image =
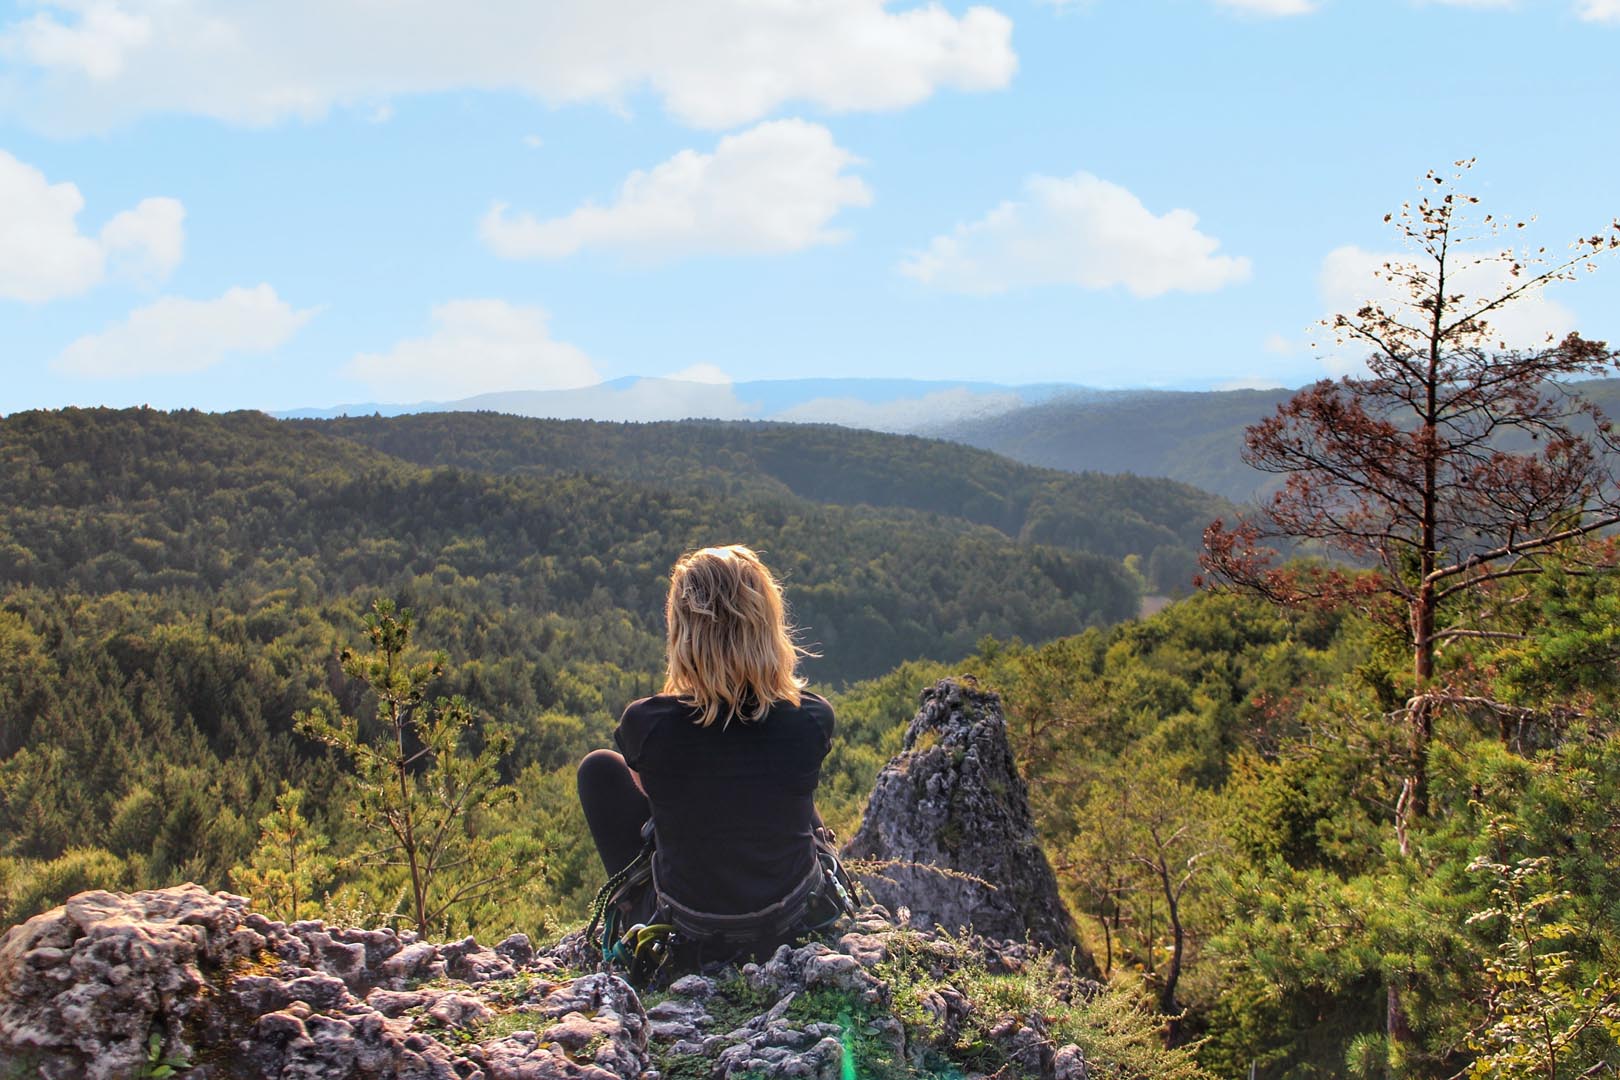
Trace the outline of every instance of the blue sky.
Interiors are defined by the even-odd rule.
[[[1620,0],[1093,0],[920,4],[905,0],[572,0],[378,4],[369,0],[75,0],[0,5],[0,413],[73,404],[275,409],[573,386],[629,375],[746,379],[877,376],[1128,386],[1296,385],[1344,367],[1307,344],[1315,320],[1355,302],[1392,238],[1381,217],[1413,193],[1426,169],[1477,156],[1466,185],[1497,215],[1539,214],[1533,238],[1555,250],[1619,215]],[[1514,333],[1570,329],[1620,339],[1620,266],[1608,266],[1525,311]]]

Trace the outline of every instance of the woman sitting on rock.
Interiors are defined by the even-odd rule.
[[[593,750],[578,768],[578,790],[586,818],[610,881],[635,865],[647,839],[653,841],[650,888],[631,894],[619,889],[619,924],[608,923],[608,945],[630,922],[673,923],[677,948],[697,951],[699,961],[766,950],[829,918],[828,893],[840,904],[817,842],[822,830],[813,797],[834,730],[833,709],[823,697],[807,692],[795,666],[806,651],[794,644],[778,582],[750,548],[734,545],[702,549],[680,557],[673,569],[667,603],[667,674],[662,693],[629,704],[613,736],[617,751]]]

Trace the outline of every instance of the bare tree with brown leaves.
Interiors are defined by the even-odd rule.
[[[1620,223],[1576,241],[1567,257],[1504,249],[1503,237],[1527,224],[1471,217],[1480,200],[1455,190],[1461,174],[1430,173],[1423,198],[1387,217],[1413,254],[1384,263],[1381,275],[1390,295],[1327,321],[1340,345],[1364,350],[1366,372],[1308,386],[1246,433],[1245,462],[1286,478],[1283,487],[1253,516],[1228,527],[1218,520],[1207,529],[1201,563],[1209,583],[1235,586],[1284,604],[1349,603],[1399,612],[1410,647],[1414,687],[1404,712],[1408,737],[1406,774],[1394,817],[1402,852],[1409,852],[1410,830],[1428,814],[1427,758],[1437,711],[1451,694],[1436,678],[1436,650],[1453,639],[1510,637],[1491,616],[1512,598],[1514,580],[1540,573],[1581,538],[1620,522],[1616,434],[1607,419],[1566,384],[1571,380],[1613,373],[1620,367],[1620,353],[1573,333],[1528,347],[1511,347],[1491,323],[1547,286],[1594,268],[1596,257],[1620,249]],[[1275,565],[1277,539],[1306,540],[1372,569]],[[1398,992],[1391,988],[1391,1039],[1405,1037]]]

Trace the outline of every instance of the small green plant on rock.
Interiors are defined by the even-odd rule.
[[[160,1031],[152,1031],[147,1042],[147,1058],[136,1075],[136,1080],[164,1080],[177,1075],[178,1071],[190,1069],[192,1063],[179,1056],[166,1056],[163,1052],[163,1037]]]
[[[896,1059],[889,1045],[871,1031],[872,1023],[888,1012],[874,1012],[873,1007],[849,992],[825,987],[814,987],[796,996],[785,1011],[788,1018],[808,1023],[835,1023],[839,1026],[842,1049],[842,1076],[869,1080],[911,1080],[919,1075],[902,1059]]]
[[[1124,986],[1109,986],[1096,993],[1077,988],[1050,956],[1042,956],[1014,972],[990,972],[982,958],[966,943],[944,934],[927,935],[905,928],[888,935],[889,957],[873,970],[889,986],[894,1014],[907,1029],[908,1043],[930,1048],[919,1061],[922,1066],[949,1064],[991,1074],[1012,1066],[1005,1049],[992,1033],[999,1022],[1011,1016],[1043,1032],[1054,1047],[1077,1044],[1096,1074],[1131,1080],[1204,1080],[1208,1076],[1196,1063],[1193,1046],[1164,1048],[1162,1021],[1138,992]],[[941,999],[943,990],[962,995],[969,1007],[955,1032],[947,1032],[944,1020],[924,1005]]]

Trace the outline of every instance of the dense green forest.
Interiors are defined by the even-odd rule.
[[[1097,963],[1165,1017],[1165,1030],[1220,1077],[1599,1075],[1615,1061],[1620,1012],[1620,589],[1608,556],[1556,564],[1502,596],[1501,637],[1457,637],[1437,657],[1450,702],[1434,717],[1427,816],[1411,836],[1395,830],[1408,751],[1402,709],[1415,688],[1404,628],[1382,607],[1283,610],[1239,595],[1201,593],[1133,622],[1140,578],[1113,558],[1016,541],[1045,481],[964,459],[911,488],[859,485],[866,506],[829,505],[767,425],[701,425],[704,450],[682,456],[678,426],[654,425],[642,449],[611,425],[515,424],[535,444],[502,457],[500,417],[284,425],[255,414],[212,416],[143,411],[24,414],[0,422],[0,926],[83,889],[195,881],[247,891],[272,912],[376,923],[407,911],[401,872],[354,857],[369,845],[349,764],[294,725],[305,709],[352,715],[373,735],[376,700],[343,652],[366,649],[362,618],[377,596],[415,610],[414,650],[445,654],[428,693],[463,698],[475,714],[464,752],[497,751],[499,795],[465,823],[506,881],[446,914],[432,932],[553,933],[579,922],[600,875],[573,795],[573,761],[608,738],[618,708],[655,685],[663,575],[680,549],[711,540],[748,539],[786,572],[795,612],[828,655],[813,672],[834,699],[840,727],[817,800],[828,822],[847,835],[927,682],[967,673],[1001,692],[1043,841]],[[1389,985],[1399,983],[1412,1037],[1393,1051],[1384,1039]],[[305,853],[298,901],[274,889],[276,850]],[[570,431],[598,441],[589,473],[570,472],[557,445]],[[980,500],[971,520],[946,515],[951,469]],[[1550,1074],[1537,1046],[1556,1048]]]
[[[1194,555],[1206,524],[1231,508],[1221,500],[1181,483],[1142,476],[1063,472],[1021,465],[1001,456],[954,443],[823,425],[703,421],[639,424],[544,420],[489,413],[425,413],[408,416],[294,422],[311,430],[351,439],[411,462],[501,474],[592,474],[675,490],[707,490],[726,495],[793,496],[829,504],[913,509],[987,525],[1019,540],[1123,558],[1134,555],[1154,590],[1183,593],[1195,572]]]
[[[1030,784],[1040,832],[1098,963],[1158,999],[1178,1039],[1202,1039],[1198,1057],[1218,1077],[1388,1076],[1387,983],[1401,978],[1414,1041],[1395,1055],[1399,1075],[1433,1078],[1610,1075],[1620,1048],[1620,579],[1556,573],[1538,581],[1510,642],[1450,651],[1445,664],[1458,701],[1439,718],[1432,759],[1431,817],[1402,857],[1394,826],[1406,759],[1401,710],[1412,685],[1399,631],[1376,619],[1311,611],[1292,614],[1232,595],[1198,595],[1143,621],[1034,646],[987,643],[960,663],[910,663],[837,699],[845,734],[833,783],[858,786],[895,742],[919,686],[948,672],[969,672],[1004,693],[1013,747]]]
[[[168,414],[142,411],[17,414],[0,424],[0,496],[7,508],[0,534],[0,582],[98,595],[119,591],[215,597],[246,613],[274,589],[298,589],[300,601],[383,592],[485,615],[506,611],[578,625],[568,656],[642,672],[658,667],[664,575],[682,550],[748,536],[786,579],[796,619],[828,659],[811,663],[811,677],[833,684],[879,672],[908,657],[965,650],[984,633],[1042,639],[1095,622],[1114,622],[1135,612],[1141,578],[1110,558],[1040,544],[1017,544],[993,528],[915,510],[833,506],[784,494],[719,496],[704,490],[657,488],[585,472],[496,477],[452,467],[424,468],[337,438],[252,415]],[[528,647],[562,654],[544,636]]]
[[[306,810],[345,847],[341,769],[323,750],[293,731],[293,716],[331,694],[344,710],[364,710],[366,693],[339,670],[338,653],[360,639],[360,616],[380,596],[419,612],[418,642],[447,656],[432,693],[463,696],[481,718],[474,737],[510,739],[502,776],[534,796],[511,819],[513,829],[551,846],[552,888],[531,913],[578,912],[578,893],[591,885],[571,809],[571,763],[606,740],[622,705],[655,689],[662,662],[662,606],[669,565],[685,549],[746,538],[785,576],[794,617],[823,658],[807,660],[807,673],[826,688],[884,671],[913,656],[962,654],[987,634],[1039,640],[1126,618],[1137,610],[1142,580],[1116,558],[1018,541],[989,526],[915,509],[830,506],[778,490],[732,494],[576,472],[499,476],[453,467],[423,467],[345,439],[260,416],[97,410],[15,414],[0,426],[0,836],[0,897],[8,920],[30,913],[98,875],[141,885],[189,877],[219,885],[250,853],[282,782],[307,790]],[[548,821],[560,813],[568,840],[551,843]]]

